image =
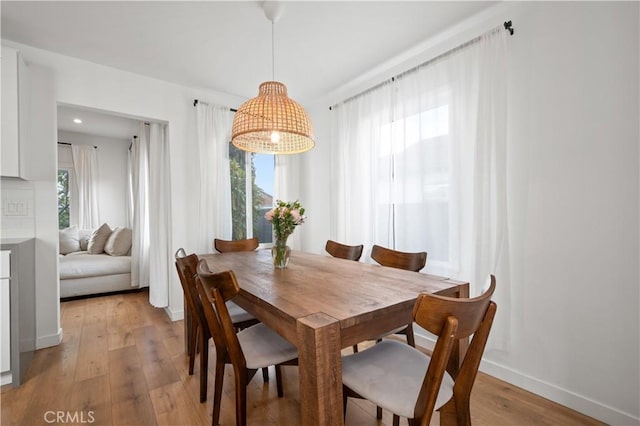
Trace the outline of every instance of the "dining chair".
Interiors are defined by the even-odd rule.
[[[390,249],[376,245],[372,245],[371,258],[381,265],[384,266],[418,272],[426,266],[427,252],[408,253]],[[407,343],[415,348],[415,341],[412,324],[411,322],[407,327],[392,331],[390,334],[401,334],[406,335]]]
[[[189,375],[193,375],[196,351],[198,345],[200,352],[200,402],[205,402],[207,397],[209,340],[212,336],[203,310],[201,300],[197,290],[195,278],[199,257],[195,254],[187,255],[184,249],[180,247],[175,255],[178,273],[187,305],[187,310],[191,318],[187,328],[188,341]],[[228,309],[236,330],[241,330],[258,323],[257,319],[232,302],[228,302]]]
[[[419,252],[413,253],[403,252],[387,248],[377,245],[373,245],[371,253],[371,258],[381,265],[384,266],[407,270],[418,272],[425,267],[427,257],[427,252]]]
[[[254,238],[238,240],[225,240],[214,238],[213,245],[214,249],[221,253],[229,252],[248,251],[252,251],[259,247],[259,243],[258,239],[254,237]]]
[[[359,261],[363,251],[364,246],[360,245],[352,246],[339,243],[332,240],[327,240],[325,247],[325,250],[333,257],[355,261]]]
[[[185,319],[186,328],[185,329],[185,337],[187,344],[187,352],[189,359],[189,365],[188,374],[193,375],[195,362],[197,331],[200,325],[200,321],[195,306],[192,293],[183,274],[183,267],[180,266],[182,262],[188,263],[187,254],[183,248],[180,248],[176,251],[175,256],[176,261],[175,263],[180,283],[182,287],[187,315],[190,320]]]
[[[196,344],[200,349],[200,402],[205,402],[207,393],[208,361],[208,343],[211,336],[209,330],[200,301],[195,284],[194,276],[197,268],[198,258],[195,254],[187,255],[183,248],[179,248],[175,255],[176,266],[190,317],[187,328],[187,334],[189,365],[188,374],[193,376],[196,351]]]
[[[420,294],[414,306],[413,319],[419,326],[438,336],[431,357],[408,345],[392,340],[384,341],[356,354],[346,355],[342,358],[343,403],[346,413],[347,397],[365,398],[392,412],[394,426],[398,425],[400,416],[409,418],[409,425],[428,425],[435,409],[440,411],[440,424],[471,425],[469,401],[471,392],[496,311],[496,304],[490,300],[495,290],[495,277],[491,275],[489,288],[481,296],[470,299],[460,299],[428,294]],[[465,339],[473,336],[457,376],[453,378],[446,370],[455,340]]]
[[[236,413],[236,426],[246,426],[247,385],[258,370],[272,365],[276,366],[277,393],[280,398],[283,394],[280,365],[297,365],[298,349],[261,322],[236,333],[226,303],[239,293],[239,286],[233,270],[216,273],[210,271],[206,262],[202,259],[197,266],[197,286],[209,327],[211,331],[216,349],[216,377],[224,377],[225,364],[232,364],[234,370]],[[217,425],[220,417],[222,381],[215,380],[212,425]]]
[[[325,247],[325,249],[332,257],[344,259],[348,260],[359,261],[363,251],[364,245],[360,245],[352,246],[336,242],[332,240],[327,240]],[[354,344],[352,347],[354,353],[358,351],[358,345]]]
[[[213,246],[215,250],[221,253],[231,252],[254,251],[259,245],[258,239],[254,237],[254,238],[235,240],[225,240],[214,238],[213,242]],[[269,377],[268,368],[264,368],[262,372],[264,382],[269,382]],[[234,311],[230,311],[233,318]]]

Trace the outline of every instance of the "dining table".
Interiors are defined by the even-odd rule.
[[[208,254],[199,255],[215,273],[230,269],[235,273],[241,292],[232,300],[298,348],[301,412],[300,424],[305,425],[344,425],[341,368],[341,350],[364,341],[373,339],[411,323],[414,303],[420,293],[430,293],[459,298],[469,297],[469,283],[437,276],[292,250],[288,265],[285,269],[274,268],[270,249],[260,249],[255,251]],[[468,345],[468,340],[456,341],[447,370],[455,378]]]

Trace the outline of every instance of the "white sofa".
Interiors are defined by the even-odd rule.
[[[60,280],[60,297],[64,298],[126,290],[131,290],[131,256],[112,256],[106,253],[98,254],[90,254],[86,251],[79,251],[60,256],[59,270]]]
[[[114,245],[108,242],[111,231],[106,224],[99,228],[105,231],[104,226],[108,230],[106,239],[104,231],[102,235],[103,239],[101,248],[95,250],[96,245],[89,247],[91,238],[96,238],[97,231],[82,230],[72,227],[60,231],[60,253],[59,260],[60,298],[65,298],[137,289],[131,285],[131,275],[130,236],[125,250],[120,246],[120,254],[108,249]],[[106,253],[102,247],[106,248]]]

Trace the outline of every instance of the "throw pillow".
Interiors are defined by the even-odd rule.
[[[128,228],[116,227],[110,235],[108,240],[105,245],[104,249],[106,253],[112,256],[123,256],[128,254],[132,244],[132,230]]]
[[[80,251],[80,246],[78,229],[76,225],[67,228],[59,231],[59,254],[66,254],[77,251]]]
[[[79,236],[80,250],[83,251],[87,251],[88,247],[88,244],[92,234],[92,231],[90,230],[83,229],[79,229]]]
[[[104,248],[107,241],[112,232],[111,228],[104,222],[98,229],[94,230],[89,240],[88,245],[87,251],[91,254],[99,254],[104,252]]]

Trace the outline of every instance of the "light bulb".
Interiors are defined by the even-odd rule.
[[[271,134],[270,138],[272,143],[278,143],[280,140],[280,133],[276,131],[273,131]]]

